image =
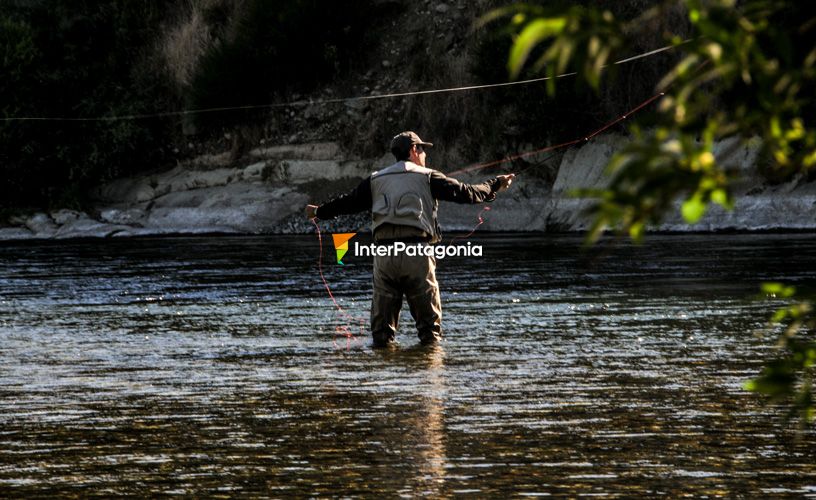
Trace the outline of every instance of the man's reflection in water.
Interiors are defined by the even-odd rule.
[[[410,484],[412,492],[437,497],[443,493],[447,463],[444,412],[444,406],[447,396],[445,364],[445,351],[439,344],[417,349],[418,357],[415,368],[423,371],[421,378],[422,386],[416,388],[417,411],[410,416],[409,433],[414,442],[416,457],[417,475]]]

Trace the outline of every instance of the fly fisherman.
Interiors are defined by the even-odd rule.
[[[423,142],[416,133],[409,131],[398,134],[391,140],[391,150],[397,162],[389,167],[373,173],[350,192],[322,205],[307,205],[305,211],[308,218],[326,220],[344,214],[371,210],[374,241],[380,245],[399,243],[431,245],[442,241],[437,219],[438,199],[463,204],[472,204],[494,201],[497,192],[505,191],[511,184],[515,174],[501,175],[480,184],[464,184],[437,171],[426,167],[426,151],[433,143]],[[422,344],[431,344],[441,340],[441,303],[439,289],[435,274],[436,260],[432,251],[426,255],[374,255],[373,268],[373,295],[371,311],[371,326],[374,347],[385,347],[394,342],[404,295],[405,295]]]

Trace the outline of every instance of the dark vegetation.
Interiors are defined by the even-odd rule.
[[[497,158],[524,148],[569,140],[599,127],[648,97],[673,56],[665,55],[621,68],[617,83],[595,92],[580,80],[563,87],[557,99],[547,94],[543,83],[502,89],[375,100],[356,110],[342,104],[278,107],[281,103],[506,81],[512,31],[473,27],[480,15],[509,2],[450,3],[448,11],[438,12],[436,3],[293,0],[227,0],[119,2],[112,0],[90,2],[6,0],[0,10],[0,118],[53,117],[72,120],[0,121],[0,180],[4,186],[0,211],[33,208],[82,208],[92,186],[109,180],[169,166],[192,155],[229,150],[236,161],[259,142],[334,140],[363,157],[382,156],[389,138],[400,129],[416,129],[439,144],[433,159],[438,167]],[[623,17],[637,15],[644,1],[612,2]],[[661,42],[657,35],[632,50],[649,50]],[[176,114],[177,110],[242,109]],[[160,114],[149,118],[112,118]]]
[[[0,122],[0,181],[4,185],[0,208],[41,207],[75,207],[83,203],[89,186],[114,178],[156,168],[182,158],[192,137],[199,143],[230,129],[239,150],[249,131],[266,121],[267,108],[145,118],[111,118],[156,114],[184,109],[265,105],[296,92],[304,92],[345,72],[361,69],[358,56],[368,24],[377,13],[369,1],[321,2],[315,0],[166,2],[152,0],[136,2],[51,0],[4,2],[0,15],[0,118],[41,117],[67,118],[71,120],[13,120]]]
[[[156,71],[150,71],[146,51],[164,14],[161,1],[131,2],[87,2],[49,1],[6,3],[0,12],[0,75],[0,117],[98,117],[148,113],[172,103],[171,94]],[[40,205],[72,206],[77,203],[87,182],[130,173],[165,158],[167,124],[160,120],[120,121],[0,121],[0,165],[4,194],[0,202],[5,207]]]

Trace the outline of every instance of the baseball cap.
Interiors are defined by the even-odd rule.
[[[408,151],[412,145],[419,145],[433,147],[432,143],[422,141],[420,137],[414,131],[405,131],[395,136],[391,142],[391,150]]]

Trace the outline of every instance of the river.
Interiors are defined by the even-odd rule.
[[[482,257],[452,257],[439,260],[446,340],[437,348],[419,347],[406,307],[396,350],[372,350],[368,334],[336,311],[317,272],[318,248],[315,236],[162,238],[52,242],[0,243],[0,497],[124,495],[307,497],[587,496],[614,497],[647,496],[816,497],[816,432],[785,419],[786,407],[768,405],[742,387],[774,353],[775,332],[767,330],[767,319],[778,304],[758,299],[759,282],[773,279],[808,287],[816,283],[816,234],[649,236],[643,245],[609,241],[587,252],[577,236],[499,234],[473,236],[467,241],[484,246]],[[334,249],[325,241],[325,275],[341,306],[354,318],[368,318],[371,259],[346,255],[344,267],[334,263]],[[338,335],[335,327],[347,325],[353,337]]]

